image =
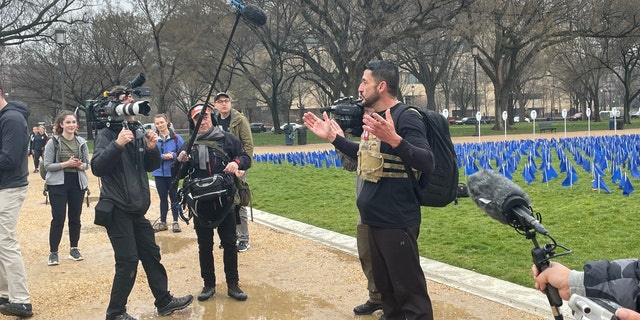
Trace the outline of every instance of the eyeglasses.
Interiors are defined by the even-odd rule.
[[[220,104],[225,104],[230,103],[230,99],[220,99],[218,100],[217,100],[213,103]]]

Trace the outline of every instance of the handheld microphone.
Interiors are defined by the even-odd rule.
[[[267,19],[266,14],[263,10],[256,6],[251,4],[245,5],[235,0],[230,0],[230,2],[240,10],[240,14],[248,21],[252,23],[257,26],[262,26],[266,24]]]
[[[502,223],[523,231],[527,231],[533,229],[538,233],[548,236],[549,234],[543,225],[533,217],[529,196],[520,187],[499,173],[492,170],[482,170],[469,176],[467,180],[467,184],[470,198],[490,217]]]

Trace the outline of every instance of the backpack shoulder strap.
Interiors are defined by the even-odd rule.
[[[395,124],[400,118],[401,114],[408,110],[412,110],[412,112],[416,112],[421,119],[427,130],[428,131],[427,123],[425,119],[426,115],[418,108],[414,106],[403,104],[396,106],[401,108],[401,111],[397,115],[397,119],[394,119]],[[420,199],[419,189],[420,190],[419,184],[413,170],[407,163],[403,162],[406,171],[409,177],[412,182],[414,191],[416,196]]]

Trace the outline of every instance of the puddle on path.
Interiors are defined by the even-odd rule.
[[[216,295],[207,301],[202,302],[194,300],[193,305],[182,311],[174,313],[173,317],[183,319],[285,319],[344,319],[344,313],[332,310],[332,305],[318,298],[280,290],[270,286],[256,286],[246,285],[242,288],[250,294],[249,299],[243,302],[236,301],[226,295],[226,289],[218,284]],[[160,319],[154,311],[138,314],[139,319]]]

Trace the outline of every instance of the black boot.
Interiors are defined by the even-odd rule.
[[[239,301],[245,301],[248,297],[239,287],[237,283],[232,285],[228,285],[228,296],[229,296]]]
[[[198,296],[197,299],[200,301],[205,301],[212,297],[216,292],[216,291],[215,287],[204,286],[201,292]]]

